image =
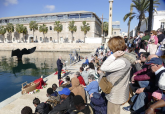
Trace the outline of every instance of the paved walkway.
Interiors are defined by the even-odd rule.
[[[53,75],[48,76],[47,80],[48,78],[47,84],[48,84],[46,88],[40,90],[40,92],[35,94],[27,94],[23,95],[14,101],[0,109],[0,114],[19,114],[21,113],[21,109],[26,106],[30,106],[34,112],[35,110],[35,108],[32,102],[35,97],[39,98],[41,102],[45,102],[48,98],[46,96],[46,92],[47,88],[51,87],[54,83],[58,84],[57,75],[51,74]],[[73,77],[75,72],[78,71],[79,71],[79,69],[82,64],[85,60],[83,60],[73,65],[68,67],[68,71],[70,72],[69,76],[72,78]],[[130,112],[123,111],[122,108],[124,106],[128,106],[128,103],[124,104],[126,105],[121,106],[121,114],[130,114]],[[90,58],[90,55],[87,56]]]

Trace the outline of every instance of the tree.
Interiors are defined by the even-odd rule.
[[[33,40],[34,38],[34,33],[37,29],[38,31],[38,23],[37,25],[36,21],[32,21],[29,23],[29,27],[33,32]]]
[[[55,21],[54,26],[54,31],[57,31],[57,41],[59,44],[59,32],[61,32],[63,28],[62,24],[60,24],[60,21]]]
[[[20,34],[23,34],[24,28],[23,24],[16,24],[16,31],[19,35],[19,41],[20,39]]]
[[[85,42],[85,38],[88,31],[90,31],[90,27],[88,23],[85,22],[87,21],[84,21],[82,22],[83,26],[81,26],[81,31],[85,32],[84,33],[84,44]]]
[[[46,42],[45,35],[48,31],[48,26],[47,28],[45,24],[41,25],[40,24],[39,31],[40,32],[42,32],[45,40]]]
[[[25,43],[26,41],[26,35],[28,32],[27,27],[24,26],[23,29],[23,34]]]
[[[132,13],[130,12],[125,15],[123,19],[124,21],[125,22],[127,18],[129,18],[129,22],[133,21],[131,20],[134,19],[136,16],[138,20],[139,19],[138,25],[137,28],[136,34],[140,31],[141,23],[143,19],[146,21],[146,27],[147,25],[147,19],[145,17],[145,12],[146,14],[149,10],[150,1],[148,0],[132,0],[133,4],[130,6],[135,8],[136,9],[137,9],[138,12],[137,13],[133,12]],[[157,0],[154,0],[153,4],[154,3],[155,4],[159,4]]]
[[[70,22],[68,28],[70,32],[71,30],[72,36],[72,41],[71,41],[73,44],[73,33],[77,31],[77,26],[74,25],[74,23],[76,22],[72,21]]]
[[[148,24],[148,30],[151,31],[152,27],[152,22],[153,12],[153,8],[158,6],[152,6],[155,4],[160,4],[159,1],[160,0],[154,0],[156,1],[152,0],[148,0],[150,1],[149,9],[149,13]]]
[[[4,42],[5,36],[4,36],[6,32],[6,28],[4,26],[0,26],[0,35],[2,35],[4,37],[0,40]]]
[[[6,29],[9,34],[10,34],[10,36],[8,40],[11,41],[12,41],[12,32],[14,32],[14,25],[11,23],[7,23]]]
[[[127,23],[128,27],[128,37],[127,35],[128,39],[130,37],[129,34],[130,30],[130,26],[131,20],[130,22],[131,14],[129,17],[128,25]],[[130,8],[130,13],[132,13],[133,9],[132,5],[134,4],[132,2]]]
[[[108,34],[108,29],[109,25],[108,22],[104,22],[103,25],[103,29],[104,35],[105,37],[105,33]]]

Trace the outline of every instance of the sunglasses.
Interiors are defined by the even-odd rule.
[[[154,33],[149,33],[152,34]]]

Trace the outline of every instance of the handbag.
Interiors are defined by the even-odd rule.
[[[101,80],[100,81],[99,85],[101,89],[105,94],[109,94],[114,86],[115,86],[123,79],[130,69],[130,67],[124,74],[124,75],[119,78],[114,84],[114,85],[110,82],[107,80],[106,76],[103,76]]]

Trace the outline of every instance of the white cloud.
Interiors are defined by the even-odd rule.
[[[55,6],[53,5],[47,5],[44,7],[50,11],[53,11],[55,8]]]
[[[18,4],[18,0],[5,0],[4,5],[7,6],[10,4]]]

